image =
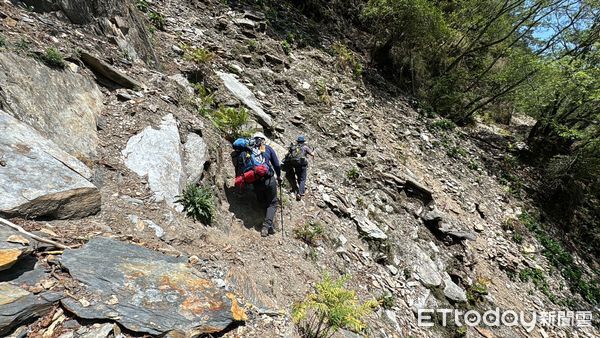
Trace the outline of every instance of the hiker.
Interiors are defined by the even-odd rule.
[[[279,160],[274,149],[265,143],[266,137],[263,133],[257,132],[248,143],[244,143],[245,139],[241,139],[234,141],[234,148],[242,149],[239,154],[236,171],[236,186],[244,186],[245,183],[252,184],[258,201],[266,208],[266,214],[262,225],[261,234],[264,237],[275,233],[274,224],[274,218],[276,214],[278,201],[277,196],[277,183],[281,184],[281,170]]]
[[[314,154],[312,150],[305,142],[306,141],[304,136],[298,136],[296,144],[291,144],[288,153],[285,158],[284,163],[288,167],[287,176],[290,181],[297,183],[297,185],[294,189],[296,193],[296,200],[300,201],[305,193],[305,186],[307,177],[308,161],[307,156],[309,155],[314,158]]]

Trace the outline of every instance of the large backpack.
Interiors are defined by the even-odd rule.
[[[271,170],[264,154],[266,150],[266,146],[262,145],[258,147],[247,147],[244,151],[240,151],[238,158],[238,171],[242,174],[236,178],[235,183],[236,186],[240,187],[247,183],[252,183],[270,175],[271,174]]]
[[[303,150],[303,144],[291,144],[288,153],[285,158],[285,164],[290,165],[294,167],[303,166],[307,165],[308,163],[305,152]]]

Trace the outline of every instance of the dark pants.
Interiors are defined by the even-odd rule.
[[[274,223],[274,219],[277,209],[278,200],[277,197],[277,181],[274,175],[271,177],[267,178],[263,181],[255,182],[254,185],[254,191],[257,197],[258,201],[266,210],[265,220],[262,224],[268,227],[273,227]]]
[[[300,166],[294,167],[290,169],[291,175],[290,174],[292,181],[293,179],[297,183],[298,191],[297,191],[300,195],[304,195],[305,191],[305,187],[307,175],[307,171],[308,165],[304,165],[306,166]]]

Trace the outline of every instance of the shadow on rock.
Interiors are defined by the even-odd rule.
[[[255,230],[260,231],[265,214],[265,208],[258,203],[256,196],[253,191],[253,187],[250,185],[241,189],[236,187],[229,187],[225,185],[224,188],[226,198],[229,204],[229,211],[234,213],[235,217],[241,220],[246,228],[250,229],[254,228]]]

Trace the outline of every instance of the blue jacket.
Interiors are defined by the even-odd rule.
[[[265,145],[265,150],[264,154],[265,160],[269,165],[275,172],[278,178],[281,176],[281,169],[279,160],[276,153],[273,148],[268,145]]]

